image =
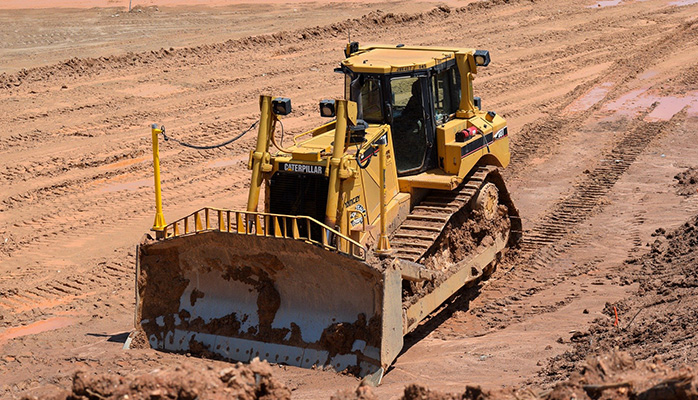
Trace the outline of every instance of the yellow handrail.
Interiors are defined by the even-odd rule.
[[[217,231],[235,234],[255,236],[263,236],[299,240],[319,246],[327,250],[347,255],[362,260],[366,260],[366,248],[359,243],[311,217],[246,211],[229,210],[205,207],[167,225],[163,229],[162,241],[173,238],[206,231]],[[320,232],[320,238],[313,237],[313,226]],[[201,216],[202,211],[204,215],[204,224],[202,224]],[[190,218],[194,223],[190,223]]]

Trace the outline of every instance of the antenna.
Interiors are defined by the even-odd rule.
[[[349,26],[348,31],[348,42],[351,43],[351,29]]]

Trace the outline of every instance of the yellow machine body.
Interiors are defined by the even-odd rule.
[[[275,128],[291,102],[262,95],[260,99],[261,114],[256,147],[248,161],[252,174],[246,211],[202,209],[156,230],[158,239],[145,239],[138,248],[136,325],[154,348],[176,351],[211,352],[226,359],[247,361],[255,357],[302,367],[331,366],[338,370],[349,369],[377,383],[403,347],[403,337],[460,288],[487,275],[503,252],[520,237],[520,220],[497,170],[509,164],[509,140],[505,118],[479,109],[471,85],[478,65],[488,65],[490,53],[468,49],[379,46],[360,47],[352,42],[338,71],[345,72],[347,98],[320,103],[336,119],[294,137],[291,146],[276,143]],[[455,215],[469,213],[489,184],[500,195],[493,207],[505,210],[507,230],[493,234],[463,257],[440,266],[425,262],[454,225]],[[403,287],[437,281],[436,287],[404,302]],[[406,118],[409,109],[419,100],[416,122]],[[447,197],[449,208],[430,199]],[[415,228],[410,221],[425,222]],[[419,248],[418,239],[428,243]]]

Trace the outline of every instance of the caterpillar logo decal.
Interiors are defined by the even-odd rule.
[[[352,211],[349,218],[351,226],[354,227],[360,224],[364,224],[364,215],[366,212],[365,208],[360,204],[356,204],[355,208],[356,210],[357,211]],[[358,201],[358,196],[356,198]]]
[[[279,169],[283,171],[290,172],[300,173],[319,174],[325,174],[325,166],[319,165],[296,164],[294,163],[281,163]]]
[[[496,140],[508,135],[508,130],[506,126],[505,127],[496,132],[494,136],[494,140]]]

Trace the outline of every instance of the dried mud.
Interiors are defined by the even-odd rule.
[[[260,268],[255,267],[260,261],[249,260],[242,256],[235,258],[235,265],[226,265],[221,273],[222,279],[242,282],[248,284],[258,292],[257,301],[258,327],[245,332],[240,331],[241,324],[248,316],[234,313],[207,321],[200,317],[192,318],[186,310],[182,309],[181,298],[189,283],[179,259],[180,252],[187,251],[175,246],[166,246],[162,249],[153,241],[144,241],[139,249],[140,265],[140,274],[138,278],[138,286],[140,302],[139,309],[139,320],[148,320],[141,327],[148,335],[176,329],[234,337],[242,337],[279,342],[289,333],[289,329],[272,329],[272,324],[280,305],[280,296],[268,274]],[[274,255],[264,254],[259,257],[265,260],[267,266],[278,269],[282,267],[282,263]],[[205,292],[194,289],[191,293],[189,301],[191,306],[195,306],[197,299],[206,297]],[[165,316],[164,327],[158,326],[156,320],[158,316]],[[211,260],[213,266],[219,266],[220,260]],[[180,318],[179,324],[175,323],[174,314]],[[291,339],[296,341],[299,335],[295,334]],[[203,271],[212,266],[205,266]],[[195,354],[200,353],[192,349]]]
[[[691,167],[673,177],[677,181],[677,185],[676,183],[678,193],[683,196],[689,196],[694,195],[698,193],[698,168],[694,167]]]
[[[467,384],[463,392],[449,393],[431,389],[427,386],[417,383],[406,386],[400,400],[568,400],[572,399],[585,400],[686,400],[698,398],[698,375],[693,367],[684,364],[673,368],[660,362],[636,361],[629,354],[617,351],[589,357],[583,361],[568,379],[558,383],[550,389],[541,391],[523,387],[511,387],[506,389],[484,390],[476,384]],[[354,391],[343,391],[333,395],[332,400],[376,400],[381,397],[375,395],[371,388],[360,386]]]
[[[403,307],[408,307],[434,290],[442,282],[459,270],[456,266],[458,262],[472,256],[477,251],[494,245],[496,238],[508,238],[511,227],[507,207],[500,204],[497,209],[496,216],[491,220],[484,217],[481,211],[465,209],[454,214],[430,254],[425,257],[424,266],[435,272],[434,279],[421,282],[404,282],[403,287]],[[486,279],[494,270],[498,260],[494,260],[483,274]],[[471,286],[477,282],[470,282],[467,286]]]
[[[272,376],[272,368],[268,363],[255,359],[247,365],[238,364],[221,370],[193,368],[186,364],[164,367],[145,374],[136,374],[119,375],[112,373],[97,374],[93,372],[79,371],[74,374],[70,390],[59,390],[60,393],[31,395],[24,399],[67,400],[109,399],[118,400],[128,399],[137,400],[162,399],[195,400],[195,399],[286,400],[291,399],[291,390]]]
[[[352,348],[357,340],[376,348],[380,348],[381,322],[378,316],[361,313],[355,316],[356,320],[331,322],[322,332],[317,332],[319,339],[313,342],[304,342],[300,325],[290,322],[288,327],[272,327],[283,299],[277,290],[274,273],[282,271],[287,266],[278,258],[282,255],[261,252],[252,257],[229,242],[230,235],[218,232],[207,232],[186,238],[176,238],[161,242],[145,240],[139,248],[139,278],[138,282],[139,300],[138,309],[140,322],[136,328],[137,347],[148,346],[147,338],[155,338],[160,342],[168,340],[164,345],[185,349],[178,352],[204,357],[208,359],[225,359],[220,353],[227,353],[234,349],[221,347],[213,348],[199,339],[198,333],[293,346],[304,349],[324,350],[329,353],[327,360],[321,360],[328,364],[335,355],[356,353]],[[215,273],[221,280],[243,283],[251,293],[255,291],[257,324],[243,328],[250,315],[240,312],[246,305],[234,308],[226,307],[227,315],[207,318],[192,315],[202,311],[194,308],[199,299],[205,299],[207,295],[223,297],[223,293],[207,293],[205,289],[193,289],[189,295],[185,295],[185,291],[190,284],[190,279],[201,279],[205,273]],[[176,343],[173,333],[177,330],[192,333],[187,343]],[[193,253],[206,255],[204,259],[190,262],[186,255]],[[226,248],[222,255],[214,250],[221,248]],[[295,241],[294,246],[310,246]]]
[[[432,255],[425,260],[425,266],[430,269],[443,272],[447,274],[453,265],[473,254],[475,250],[481,246],[485,247],[493,245],[495,238],[508,237],[511,227],[511,223],[508,217],[508,210],[506,206],[499,205],[496,212],[496,216],[491,220],[484,217],[480,211],[461,212],[454,215],[445,230],[442,239],[437,245]]]
[[[551,400],[567,400],[571,398],[576,398],[581,400],[592,399],[636,399],[640,400],[681,399],[698,399],[698,376],[694,370],[695,366],[681,365],[672,368],[659,361],[636,361],[628,353],[616,352],[588,357],[580,367],[567,381],[556,384],[550,393],[541,397]]]

